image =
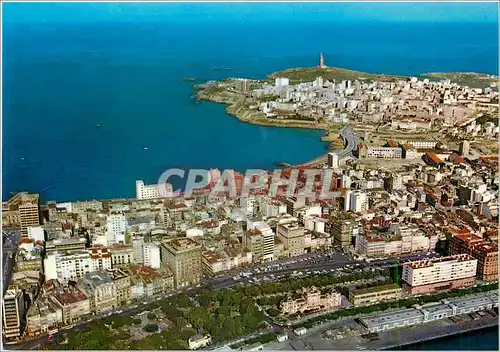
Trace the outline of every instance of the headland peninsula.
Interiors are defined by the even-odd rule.
[[[380,147],[390,139],[402,139],[403,144],[414,138],[425,138],[449,143],[454,147],[453,129],[464,123],[495,114],[498,110],[498,78],[492,75],[475,73],[427,73],[413,77],[368,73],[326,66],[320,56],[320,66],[305,68],[296,68],[272,73],[263,79],[229,78],[219,81],[212,81],[193,86],[197,91],[195,99],[225,104],[227,113],[243,122],[267,126],[314,129],[325,130],[322,142],[329,142],[327,149],[335,150],[342,149],[345,141],[338,134],[344,125],[352,125],[357,135],[357,142],[364,148],[370,148],[370,144]],[[492,146],[486,154],[495,153],[496,149]],[[315,161],[326,160],[324,155]],[[367,154],[360,150],[356,150],[360,154]]]

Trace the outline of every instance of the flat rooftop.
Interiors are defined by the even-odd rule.
[[[427,306],[421,309],[422,312],[427,312],[432,315],[437,314],[450,313],[450,315],[453,311],[453,310],[449,305],[442,303],[440,304],[433,305],[431,306]]]
[[[166,245],[176,251],[181,251],[194,249],[201,248],[201,245],[197,243],[197,242],[190,238],[178,238],[180,239],[175,239],[167,241]]]
[[[88,298],[80,289],[76,288],[72,289],[56,290],[53,294],[54,297],[63,305],[75,303],[84,300],[88,299]]]
[[[422,313],[412,308],[407,309],[395,312],[391,312],[377,315],[369,317],[360,318],[364,325],[369,328],[378,326],[386,324],[392,324],[396,322],[401,322],[410,320],[419,319],[423,320],[424,317]]]
[[[60,245],[60,246],[69,245],[85,244],[87,240],[83,237],[79,237],[81,238],[58,239],[51,240],[46,242],[46,246],[48,247],[52,247]]]
[[[466,298],[458,299],[450,301],[449,302],[450,305],[454,305],[458,307],[459,309],[464,308],[479,306],[484,306],[488,304],[494,303],[498,304],[498,295],[496,294],[488,294],[488,295]]]
[[[217,253],[213,251],[203,251],[202,254],[203,257],[211,263],[216,263],[223,260],[225,258],[223,258]]]
[[[97,271],[93,272],[84,274],[84,282],[89,284],[93,286],[94,287],[106,284],[113,282],[113,275],[111,272],[105,271]]]
[[[467,254],[460,254],[456,255],[438,258],[428,259],[417,261],[412,262],[404,264],[403,266],[407,266],[413,269],[418,269],[430,267],[437,265],[435,264],[447,263],[451,263],[456,262],[454,263],[477,260],[476,259]]]

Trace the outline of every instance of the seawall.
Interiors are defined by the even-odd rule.
[[[498,327],[498,321],[494,322],[482,322],[478,327],[477,325],[471,326],[467,324],[463,324],[464,326],[459,327],[459,326],[451,331],[444,333],[439,332],[437,333],[432,332],[425,338],[416,340],[411,343],[407,338],[404,343],[396,344],[382,348],[382,350],[391,350],[396,349],[407,346],[420,343],[458,335],[474,331],[477,331],[494,327]]]

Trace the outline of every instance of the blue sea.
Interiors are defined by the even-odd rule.
[[[468,350],[497,351],[499,350],[499,334],[498,327],[495,327],[461,334],[450,337],[441,338],[416,344],[407,345],[400,348],[397,350]]]
[[[163,171],[169,168],[230,168],[242,171],[248,168],[273,169],[277,162],[303,163],[325,152],[325,145],[320,141],[323,131],[262,127],[242,123],[227,114],[222,105],[192,100],[193,84],[182,79],[192,77],[202,81],[232,77],[262,78],[276,70],[317,65],[319,53],[323,52],[326,65],[376,73],[411,75],[440,71],[468,71],[498,74],[498,21],[461,23],[443,22],[357,19],[354,23],[333,17],[301,16],[297,10],[289,20],[283,17],[244,15],[227,7],[213,18],[208,7],[202,10],[177,4],[175,16],[135,16],[134,8],[102,11],[93,19],[93,13],[102,6],[88,3],[85,11],[75,11],[80,4],[66,4],[58,16],[56,4],[46,4],[35,12],[29,3],[16,9],[15,4],[6,4],[3,15],[3,129],[2,196],[5,201],[11,192],[23,190],[41,193],[42,200],[65,201],[135,196],[135,179],[142,179],[147,183],[155,183]],[[165,12],[168,4],[159,4]],[[315,10],[309,14],[328,13]]]

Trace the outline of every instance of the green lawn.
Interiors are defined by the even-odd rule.
[[[268,78],[272,79],[280,77],[285,77],[290,79],[292,83],[305,82],[309,82],[314,81],[317,77],[321,77],[325,80],[334,80],[336,81],[361,79],[366,80],[393,81],[406,78],[402,76],[381,75],[338,68],[326,68],[312,67],[310,68],[306,68],[292,69],[274,73],[269,76]]]

